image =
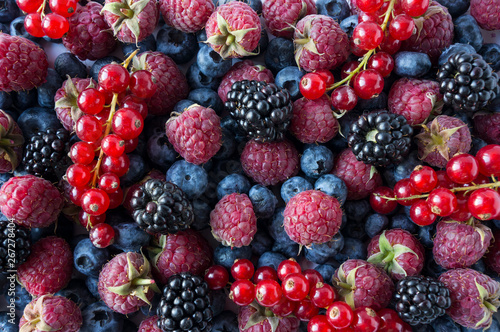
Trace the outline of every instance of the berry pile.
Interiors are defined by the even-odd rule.
[[[0,312],[0,331],[163,332],[173,331],[308,332],[360,331],[381,332],[499,330],[500,286],[500,141],[500,46],[497,32],[500,0],[57,0],[0,0],[0,302],[9,304],[9,312]]]

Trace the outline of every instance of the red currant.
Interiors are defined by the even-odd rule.
[[[93,116],[89,115],[83,115],[76,121],[75,130],[77,137],[83,141],[90,142],[94,142],[98,140],[101,136],[103,132],[103,127],[97,118]]]
[[[315,73],[321,76],[325,82],[327,88],[334,84],[335,83],[335,79],[333,74],[331,71],[327,70],[318,70],[313,73]]]
[[[130,82],[129,87],[131,92],[136,96],[140,98],[145,99],[152,97],[156,93],[157,87],[154,81],[152,73],[146,70],[138,70],[133,73],[130,77]]]
[[[80,164],[74,164],[69,166],[66,172],[66,178],[69,184],[75,187],[82,187],[88,184],[91,178],[91,171],[88,166]]]
[[[121,204],[122,206],[124,196],[123,189],[122,191],[121,187],[118,187],[114,192],[108,193],[110,203],[108,209],[113,209],[118,208]]]
[[[477,153],[475,157],[478,162],[479,168],[480,173],[488,177],[492,176],[499,177],[500,175],[500,145],[490,144],[492,145],[487,145],[480,149]]]
[[[329,324],[338,329],[346,328],[352,324],[354,318],[354,314],[352,308],[345,302],[338,301],[332,303],[328,308],[326,314]]]
[[[302,271],[302,273],[306,278],[309,282],[309,288],[312,289],[317,283],[322,282],[324,281],[322,276],[317,270],[313,269],[305,269],[307,270]]]
[[[258,284],[257,283],[263,280],[273,280],[277,281],[279,280],[276,272],[272,267],[266,266],[262,266],[255,271],[253,278],[254,283]]]
[[[69,23],[66,18],[58,14],[51,13],[46,15],[42,20],[42,28],[46,36],[53,39],[57,39],[62,38],[65,33],[69,30]]]
[[[416,166],[410,176],[410,179],[412,187],[421,193],[425,193],[429,192],[435,188],[438,183],[438,179],[436,171],[428,166],[424,166],[420,165]]]
[[[429,6],[430,0],[401,0],[401,6],[404,12],[408,14],[409,16],[414,17],[419,17],[425,14]]]
[[[384,2],[383,0],[356,0],[357,7],[363,12],[367,13],[371,13],[375,12],[382,7],[382,6]]]
[[[106,192],[101,189],[93,188],[86,191],[81,197],[81,206],[85,212],[91,215],[99,215],[104,213],[108,210],[109,204],[109,197]]]
[[[302,273],[293,273],[288,275],[282,280],[282,284],[281,286],[283,290],[283,295],[287,297],[290,300],[295,301],[299,301],[307,297],[309,290],[309,282]]]
[[[91,188],[87,186],[83,186],[85,187],[72,187],[69,193],[69,197],[72,203],[78,206],[81,206],[81,198],[84,193]]]
[[[410,38],[413,33],[415,28],[415,24],[413,20],[409,15],[405,14],[400,14],[393,19],[390,24],[389,28],[389,32],[393,38],[402,41]]]
[[[295,311],[298,304],[298,302],[288,300],[286,297],[282,296],[282,297],[277,304],[271,307],[270,308],[271,312],[275,315],[279,317],[285,317],[290,315]]]
[[[121,177],[126,174],[129,168],[130,162],[128,155],[124,154],[116,158],[105,155],[102,160],[101,169],[103,173],[111,172],[116,174],[117,176]]]
[[[384,35],[382,28],[379,24],[372,22],[362,22],[355,27],[353,32],[352,39],[355,45],[364,50],[370,50],[374,49],[379,46],[383,39]]]
[[[480,220],[490,220],[500,216],[500,195],[497,191],[490,188],[482,188],[474,191],[470,196],[468,200],[468,208],[474,217]]]
[[[353,109],[356,105],[358,100],[355,91],[351,87],[347,86],[342,86],[337,88],[332,92],[331,97],[331,102],[333,107],[338,110],[344,111],[348,111]]]
[[[254,266],[252,262],[250,260],[246,259],[239,259],[235,260],[231,268],[231,274],[235,280],[243,279],[247,279],[249,280],[253,277],[254,271]]]
[[[309,321],[307,331],[310,332],[335,332],[335,329],[329,324],[327,319],[325,315],[316,315]]]
[[[256,299],[259,304],[265,307],[271,307],[279,303],[279,302],[283,296],[282,289],[279,283],[275,280],[267,279],[268,280],[263,280],[258,283],[255,287]]]
[[[290,258],[290,259],[282,261],[279,265],[277,271],[278,278],[282,281],[286,278],[287,275],[294,273],[300,273],[301,271],[301,267],[299,263],[292,258]]]
[[[469,196],[457,195],[456,194],[457,200],[457,207],[453,213],[449,216],[451,220],[460,221],[465,221],[469,220],[472,216],[472,215],[469,210],[468,205],[468,199],[470,195]]]
[[[42,24],[42,19],[40,13],[36,12],[25,15],[24,24],[24,25],[26,32],[35,37],[41,37],[45,36],[45,32],[43,31]]]
[[[116,174],[112,173],[103,173],[99,178],[99,188],[103,190],[107,193],[110,194],[116,192],[120,185],[120,179]]]
[[[381,323],[379,331],[394,332],[401,332],[405,330],[402,319],[401,319],[396,311],[389,309],[385,308],[378,311],[377,314],[381,319]]]
[[[362,71],[356,75],[353,85],[354,90],[356,93],[356,95],[363,99],[370,99],[373,97],[375,97],[382,92],[384,85],[384,81],[382,75],[377,71],[372,69],[368,69]]]
[[[369,307],[362,307],[354,309],[354,317],[352,325],[355,331],[374,332],[378,330],[381,324],[381,319],[374,310]]]
[[[75,12],[78,4],[78,0],[49,0],[49,5],[52,12],[56,13],[64,17],[71,17]]]
[[[391,55],[385,52],[381,51],[370,57],[368,61],[367,68],[369,69],[373,69],[377,71],[384,77],[385,77],[389,76],[392,71],[394,67],[394,61]]]
[[[95,116],[101,124],[102,126],[106,126],[107,122],[109,118],[110,112],[111,111],[110,107],[104,107],[102,111],[95,115]]]
[[[319,308],[318,308],[308,299],[304,299],[300,301],[299,301],[296,308],[295,307],[294,313],[295,317],[302,321],[308,321],[318,314],[319,312]]]
[[[382,42],[379,46],[380,50],[389,54],[392,55],[398,52],[401,46],[401,41],[396,39],[392,37],[388,30],[386,30],[384,34],[384,38]]]
[[[77,142],[73,144],[70,150],[69,155],[73,163],[77,164],[75,163],[86,165],[90,164],[94,160],[95,152],[91,144],[84,142]]]
[[[133,95],[128,95],[123,99],[122,104],[121,104],[123,108],[130,108],[134,109],[140,113],[144,120],[146,118],[148,114],[147,102]]]
[[[105,223],[101,223],[92,228],[89,233],[89,237],[93,245],[98,248],[106,248],[114,242],[114,238],[115,234],[114,229],[110,225]]]
[[[119,136],[115,134],[110,134],[103,138],[101,142],[101,146],[103,153],[104,153],[109,156],[114,157],[118,157],[122,155],[124,153],[125,149],[125,141]]]
[[[99,86],[108,91],[115,93],[119,93],[125,91],[129,85],[130,80],[130,76],[128,71],[122,66],[118,64],[109,64],[102,67],[98,75]]]
[[[139,142],[139,138],[137,136],[136,138],[128,140],[125,140],[125,148],[124,153],[128,154],[129,153],[133,152],[136,148],[137,147]]]
[[[254,284],[250,281],[245,279],[240,279],[242,280],[237,280],[232,284],[230,289],[229,298],[235,303],[240,306],[246,306],[253,302],[255,298],[255,288]]]
[[[437,187],[448,188],[446,189],[451,189],[455,187],[455,185],[448,176],[445,170],[439,170],[435,172],[437,173],[438,182]]]
[[[466,184],[474,181],[479,173],[479,165],[476,159],[472,155],[468,154],[459,154],[450,159],[446,165],[446,169],[448,177],[454,182],[460,184]]]
[[[412,196],[419,195],[419,192],[412,186],[411,181],[409,178],[404,178],[396,183],[394,187],[394,193],[398,199],[411,197]],[[398,203],[404,206],[409,206],[413,204],[418,200],[416,199],[409,199],[405,200],[398,200]]]
[[[357,61],[348,61],[350,62],[346,62],[342,67],[341,72],[341,78],[342,80],[346,78],[355,70],[359,67],[360,63]],[[351,79],[351,83],[352,81],[357,74],[354,74],[352,78]]]
[[[379,196],[391,197],[395,197],[393,190],[384,186],[382,186],[375,189],[370,196],[370,204],[374,211],[381,214],[388,214],[392,212],[396,209],[398,205],[397,201],[393,200],[388,200]]]
[[[78,217],[80,224],[88,230],[94,227],[99,224],[104,223],[106,218],[106,214],[105,213],[100,215],[94,216],[89,214],[82,210],[79,211]]]
[[[310,100],[314,100],[319,98],[325,94],[326,90],[326,85],[325,81],[322,76],[316,73],[306,73],[302,78],[300,82],[299,87],[301,94],[306,98]]]
[[[84,113],[92,115],[96,115],[103,110],[105,103],[105,96],[98,89],[94,88],[88,88],[80,92],[77,100],[78,106]]]
[[[432,224],[436,220],[437,216],[431,210],[425,199],[421,199],[411,206],[410,211],[410,217],[412,221],[416,224],[420,226],[426,226]]]
[[[140,113],[133,109],[128,108],[124,108],[117,111],[114,116],[112,122],[112,129],[114,133],[120,136],[124,139],[132,139],[138,137],[142,131],[144,125],[144,121]]]
[[[28,14],[36,12],[42,5],[44,1],[45,0],[16,0],[16,2],[19,8],[20,9]]]
[[[220,265],[214,265],[209,267],[205,273],[204,280],[208,283],[209,289],[214,290],[222,289],[226,286],[229,281],[229,274],[226,268]]]
[[[457,198],[451,190],[444,188],[437,188],[432,191],[427,199],[427,203],[431,209],[432,212],[437,215],[442,217],[451,215],[458,207],[458,203]]]
[[[314,305],[319,308],[327,308],[336,298],[336,294],[332,286],[322,282],[319,282],[312,288],[309,294],[309,297]]]

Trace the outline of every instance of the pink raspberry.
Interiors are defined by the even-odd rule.
[[[299,156],[297,151],[293,144],[286,140],[275,142],[260,142],[255,140],[251,140],[246,143],[240,158],[242,167],[245,173],[255,181],[260,184],[266,186],[277,184],[297,174],[299,167]]]
[[[2,213],[9,219],[22,226],[29,228],[36,227],[48,227],[56,220],[64,205],[64,200],[58,189],[50,182],[44,179],[31,175],[24,175],[10,178],[7,182],[4,183],[0,189],[0,208]]]
[[[196,32],[202,29],[215,8],[214,4],[212,0],[190,0],[186,1],[182,0],[159,0],[159,7],[162,15],[165,20],[166,24],[186,33],[191,33]]]
[[[188,162],[198,165],[205,163],[217,153],[221,146],[222,130],[220,124],[220,119],[213,109],[195,104],[190,106],[179,115],[170,119],[166,124],[166,135],[176,151]]]
[[[155,315],[155,316],[150,317],[142,321],[140,325],[139,324],[138,332],[162,332],[162,330],[158,328],[157,324],[158,318],[159,317]]]
[[[401,78],[394,83],[390,90],[388,98],[388,107],[390,112],[404,116],[410,125],[417,125],[422,123],[432,114],[440,114],[443,107],[442,95],[439,91],[439,84],[434,81],[409,78]]]
[[[32,296],[39,296],[47,294],[53,294],[65,287],[71,278],[73,263],[73,255],[71,249],[65,240],[54,236],[43,238],[34,244],[31,249],[31,253],[23,264],[19,266],[17,273],[19,281]]]
[[[299,330],[300,320],[291,315],[286,317],[269,316],[263,316],[258,309],[265,310],[257,304],[252,304],[248,306],[240,307],[238,313],[238,324],[240,332],[296,332]],[[275,323],[277,327],[273,328],[271,322]],[[260,318],[262,319],[255,319]]]
[[[339,124],[333,113],[328,95],[324,95],[317,100],[311,100],[304,98],[296,100],[293,104],[293,115],[290,130],[295,137],[300,141],[304,143],[325,143],[335,137],[338,132]]]
[[[490,144],[500,144],[500,113],[493,113],[491,114],[487,113],[482,114],[476,114],[473,119],[474,121],[474,127],[475,131],[479,137],[485,141]]]
[[[356,158],[350,149],[344,149],[336,158],[331,173],[342,179],[346,183],[348,190],[347,200],[356,200],[365,198],[376,188],[382,185],[382,179],[380,174],[369,165],[357,160]]]
[[[339,231],[342,220],[342,211],[339,203],[337,199],[319,190],[308,190],[299,193],[292,197],[287,204],[283,213],[284,217],[284,228],[290,239],[302,245],[307,246],[314,244],[321,244],[330,241],[335,234]]]
[[[225,196],[218,202],[210,214],[210,225],[212,229],[212,234],[216,240],[227,246],[236,247],[248,246],[252,240],[257,230],[257,223],[256,218],[251,201],[246,194],[233,193]]]
[[[500,30],[500,19],[499,21],[500,13],[500,3],[496,0],[471,0],[470,5],[470,14],[474,17],[481,28],[487,30]]]
[[[273,1],[263,1],[262,8],[262,14],[265,20],[266,26],[270,33],[277,37],[292,38],[294,32],[293,28],[299,20],[308,15],[316,14],[317,12],[316,6],[314,0],[275,0]]]

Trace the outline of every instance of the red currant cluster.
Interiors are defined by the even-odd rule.
[[[500,183],[497,179],[500,175],[500,145],[487,145],[479,150],[475,157],[469,154],[458,154],[449,160],[445,170],[436,171],[429,166],[417,166],[410,176],[397,182],[393,190],[387,187],[379,187],[371,194],[370,203],[376,212],[384,214],[392,212],[396,208],[398,203],[404,206],[410,206],[410,217],[417,224],[423,226],[432,224],[438,217],[448,217],[453,220],[460,221],[467,221],[473,217],[480,220],[488,220],[500,217],[500,194],[498,190]]]
[[[69,24],[67,18],[71,17],[75,12],[78,4],[78,0],[48,0],[49,6],[51,13],[46,14],[46,0],[16,0],[18,7],[27,14],[24,21],[25,30],[31,35],[35,37],[42,37],[46,36],[53,39],[60,39],[69,29]]]
[[[346,302],[340,301],[338,295],[333,287],[324,282],[323,278],[319,272],[313,269],[302,270],[300,264],[293,259],[286,260],[280,263],[277,270],[265,265],[255,270],[251,261],[247,259],[237,259],[231,268],[231,275],[235,281],[231,284],[229,297],[239,306],[248,306],[254,301],[266,308],[270,315],[285,317],[292,315],[303,321],[308,321],[308,332],[361,331],[377,331],[382,325],[393,331],[411,331],[410,327],[402,321],[394,310],[384,309],[378,313],[368,307],[363,307],[353,310]],[[209,268],[205,275],[205,280],[211,289],[215,290],[225,288],[229,281],[229,273],[223,266],[215,265]],[[320,309],[326,309],[326,314],[319,314]]]
[[[66,180],[72,187],[69,194],[71,201],[82,209],[79,215],[79,220],[81,224],[90,230],[90,237],[94,245],[98,247],[105,247],[112,243],[114,237],[112,227],[104,223],[106,210],[118,207],[122,203],[123,197],[123,192],[120,186],[120,178],[127,173],[129,166],[129,159],[127,155],[135,149],[138,143],[138,137],[142,131],[147,111],[147,106],[144,99],[152,96],[157,89],[151,73],[144,70],[135,71],[131,75],[126,68],[134,54],[126,60],[124,65],[110,64],[103,67],[99,72],[97,89],[91,87],[82,91],[78,96],[77,103],[83,114],[75,123],[75,132],[80,141],[72,145],[70,152],[70,158],[74,164],[67,169]]]
[[[332,106],[336,109],[345,112],[353,109],[357,103],[357,97],[368,99],[375,97],[383,90],[384,80],[392,71],[394,67],[394,61],[391,55],[398,51],[402,41],[410,38],[414,32],[415,28],[414,17],[422,16],[427,10],[429,6],[429,0],[357,0],[356,3],[361,12],[358,16],[358,24],[354,30],[351,40],[351,50],[354,55],[362,57],[359,61],[352,61],[345,63],[341,70],[341,80],[335,84],[332,79],[327,82],[325,73],[315,72],[304,75],[301,80],[300,89],[303,96],[312,100],[319,98],[328,90],[333,90],[331,97]]]

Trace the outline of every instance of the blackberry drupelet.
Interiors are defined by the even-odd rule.
[[[362,115],[351,126],[348,138],[348,143],[357,159],[367,164],[383,167],[400,163],[410,153],[411,138],[413,134],[413,130],[404,116],[391,113],[381,110]]]
[[[211,331],[211,322],[213,314],[210,301],[208,284],[199,276],[195,276],[187,272],[171,276],[168,281],[163,290],[163,294],[157,309],[158,321],[158,328],[166,332],[169,331]]]
[[[261,141],[274,141],[283,139],[288,128],[292,117],[292,104],[289,92],[285,89],[280,89],[273,83],[268,83],[260,81],[241,80],[234,83],[227,95],[227,99],[225,106],[233,117],[249,137]]]
[[[428,324],[438,317],[445,314],[445,310],[451,306],[450,292],[442,282],[426,276],[411,276],[403,279],[398,282],[396,286],[396,292],[394,296],[396,304],[395,308],[399,315],[403,320],[411,325],[424,324]]]
[[[457,111],[461,111],[471,114],[483,108],[500,93],[500,88],[498,84],[498,75],[479,54],[470,54],[463,52],[459,52],[450,57],[447,62],[442,65],[437,75],[437,79],[440,84],[440,91],[443,95],[443,102],[450,105]]]
[[[31,138],[27,145],[23,160],[26,171],[30,174],[41,177],[52,182],[58,181],[65,173],[70,164],[70,160],[68,154],[70,145],[69,141],[70,137],[69,132],[62,128],[60,129],[49,129],[44,132],[39,132]]]
[[[194,214],[192,206],[185,193],[176,185],[170,182],[153,179],[149,179],[133,192],[130,204],[133,210],[133,217],[140,227],[151,234],[158,233],[162,234],[175,233],[186,229],[191,225],[194,220]]]
[[[4,217],[0,221],[0,273],[4,273],[9,270],[14,270],[26,260],[30,253],[31,249],[31,234],[29,230],[12,222],[10,222]],[[13,245],[15,242],[15,248]]]

